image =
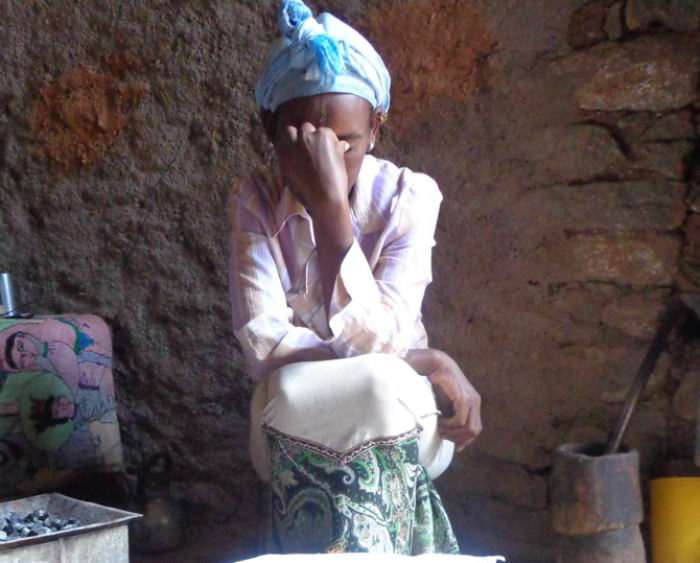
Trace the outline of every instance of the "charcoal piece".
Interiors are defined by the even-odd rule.
[[[64,520],[60,518],[53,516],[45,509],[38,509],[31,512],[21,514],[16,512],[12,512],[4,515],[0,515],[0,541],[8,541],[21,538],[32,537],[49,534],[56,532],[78,528],[82,525],[77,518],[71,517]]]
[[[46,527],[42,525],[37,525],[30,531],[29,536],[29,537],[40,536],[48,534],[49,534],[53,531],[51,529]]]
[[[32,516],[36,519],[40,520],[44,520],[47,515],[47,514],[46,510],[42,509],[38,509],[33,512],[32,511]]]

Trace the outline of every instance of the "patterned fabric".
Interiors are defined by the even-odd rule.
[[[81,479],[84,473],[124,471],[123,455],[116,412],[115,390],[112,369],[112,344],[109,329],[104,320],[92,315],[64,315],[59,317],[39,317],[31,319],[0,319],[0,497],[23,496],[53,490],[69,482]]]
[[[350,199],[351,218],[355,239],[341,266],[330,308],[330,322],[326,318],[311,218],[299,202],[272,176],[256,176],[238,183],[232,195],[231,216],[233,229],[230,268],[230,286],[235,333],[245,352],[251,376],[258,381],[288,363],[350,357],[376,352],[403,356],[409,349],[427,347],[427,341],[420,311],[425,289],[432,279],[431,258],[435,227],[442,197],[432,178],[367,155]]]
[[[268,437],[273,465],[272,491],[273,549],[281,553],[365,552],[410,555],[429,553],[459,554],[458,545],[436,489],[418,459],[418,439],[413,438],[396,445],[379,446],[371,449],[346,464],[340,464],[311,450],[276,437]]]

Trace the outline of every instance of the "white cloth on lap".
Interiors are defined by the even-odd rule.
[[[345,553],[341,554],[301,554],[267,555],[247,560],[241,563],[356,563],[389,563],[393,561],[399,563],[401,559],[409,558],[413,560],[421,558],[421,563],[489,563],[502,562],[506,559],[500,556],[480,557],[461,555],[427,554],[416,556],[408,556],[364,553]]]
[[[453,443],[440,439],[437,428],[438,411],[432,391],[426,377],[418,375],[406,362],[392,355],[370,354],[352,358],[291,364],[277,371],[257,387],[252,402],[251,455],[255,467],[262,478],[267,481],[271,475],[264,432],[295,441],[341,463],[346,463],[371,447],[397,443],[420,433],[419,446],[420,460],[433,480],[449,466],[454,450]]]

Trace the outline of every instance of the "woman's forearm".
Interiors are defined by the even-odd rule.
[[[337,278],[343,261],[354,240],[347,201],[328,205],[325,209],[316,212],[312,218],[317,251],[324,304],[327,318],[330,318],[330,307]]]
[[[419,374],[427,376],[440,366],[440,355],[445,353],[432,349],[412,349],[402,358],[408,363],[411,368]]]

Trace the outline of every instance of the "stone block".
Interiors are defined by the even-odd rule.
[[[632,30],[645,30],[658,24],[677,31],[686,32],[694,32],[700,29],[700,4],[695,0],[627,0],[625,11],[625,18],[627,26]]]
[[[623,289],[607,284],[590,284],[568,283],[559,287],[553,286],[547,289],[548,296],[546,308],[542,313],[543,318],[538,324],[552,334],[549,343],[557,348],[566,347],[623,346],[630,342],[630,337],[621,331],[610,332],[601,322],[603,312],[608,305],[617,298],[623,297],[626,293]],[[617,289],[614,296],[598,290],[602,288]]]
[[[574,281],[591,281],[606,282],[627,285],[669,285],[673,280],[677,266],[677,260],[681,246],[680,240],[673,235],[644,233],[636,234],[606,235],[577,234],[554,244],[545,250],[542,255],[542,267],[551,281],[561,282]]]
[[[485,495],[523,508],[545,509],[547,502],[547,482],[543,477],[529,471],[522,465],[510,462],[471,449],[454,460],[441,480],[442,484],[442,489],[450,495],[457,494],[465,497],[474,494]],[[460,479],[464,475],[468,475],[470,479]]]
[[[659,320],[664,311],[669,294],[668,290],[656,290],[651,292],[637,293],[615,300],[604,309],[601,320],[605,325],[619,329],[636,338],[650,340],[655,334]]]
[[[691,185],[691,187],[685,199],[686,204],[693,213],[700,213],[700,184],[696,183]]]
[[[614,41],[620,39],[624,32],[622,23],[623,15],[623,9],[624,5],[622,1],[616,1],[609,9],[606,14],[604,28],[609,39]]]
[[[680,299],[684,305],[694,311],[696,315],[700,315],[700,293],[696,290],[691,292],[682,293]],[[700,355],[698,354],[700,341],[693,340],[693,344],[691,347],[687,342],[683,349],[684,357],[684,363],[687,367],[691,357],[697,357],[700,361]]]
[[[566,284],[559,288],[551,287],[548,305],[555,314],[568,316],[577,324],[591,324],[599,327],[603,311],[613,301],[624,298],[626,294],[624,290],[605,284]]]
[[[640,342],[629,342],[625,345],[620,344],[612,346],[604,342],[596,346],[571,346],[550,352],[548,364],[542,367],[548,382],[549,411],[551,415],[553,429],[559,433],[558,443],[562,442],[564,436],[569,436],[571,427],[582,426],[611,429],[613,425],[607,417],[611,410],[616,413],[619,409],[619,405],[611,405],[605,399],[612,395],[625,396],[630,387],[647,351],[648,344]]]
[[[637,230],[669,231],[680,227],[685,219],[686,207],[683,200],[687,189],[686,184],[678,182],[620,182],[616,183],[598,183],[571,186],[559,185],[528,191],[517,204],[518,212],[529,214],[532,218],[531,226],[539,224],[550,233],[605,231],[610,232]]]
[[[606,42],[575,54],[560,63],[562,70],[571,72],[573,80],[577,82],[575,97],[582,109],[609,111],[627,110],[632,111],[666,111],[683,108],[697,101],[700,97],[698,90],[697,78],[700,67],[700,52],[695,41],[686,38],[655,36],[644,36],[628,42]]]
[[[697,419],[698,411],[698,403],[700,396],[700,370],[693,370],[684,374],[680,384],[673,397],[673,411],[675,415],[684,420],[689,421],[693,421]]]
[[[694,142],[686,141],[674,141],[670,142],[633,144],[631,148],[632,156],[632,166],[637,170],[656,173],[668,179],[680,181],[684,179],[686,171],[685,159],[695,148]]]
[[[668,380],[668,375],[672,362],[672,356],[667,353],[663,353],[660,357],[645,387],[642,397],[642,399],[647,399],[659,392],[663,390]],[[631,384],[631,379],[627,385],[619,387],[618,389],[604,392],[601,397],[604,402],[611,403],[621,403],[626,400]],[[640,366],[643,358],[639,358]]]
[[[700,285],[700,216],[694,212],[689,218],[686,224],[685,231],[685,241],[679,267],[682,274],[688,281],[697,286]]]
[[[588,47],[609,39],[604,27],[604,25],[609,8],[616,0],[593,0],[588,2],[578,9],[573,15],[570,22],[568,40],[570,46],[576,49]]]
[[[556,438],[550,429],[545,429],[544,424],[539,421],[531,422],[520,412],[516,417],[509,413],[504,416],[485,421],[483,433],[475,443],[474,447],[483,453],[532,469],[541,469],[551,464],[551,455],[548,449],[556,446]],[[493,413],[501,411],[503,402],[498,400],[494,401],[489,396],[489,403]],[[531,411],[536,407],[529,401],[526,407]],[[536,414],[547,417],[547,413],[543,411]],[[513,394],[511,393],[509,402],[513,403]],[[547,430],[551,431],[545,436]],[[497,407],[494,403],[500,403]]]
[[[627,142],[639,141],[642,136],[653,126],[656,120],[656,114],[649,112],[636,112],[624,115],[615,122],[613,126],[618,130]],[[602,115],[619,116],[618,112],[610,114],[604,114]]]
[[[591,125],[566,126],[562,125],[544,128],[533,132],[521,141],[517,156],[535,165],[540,183],[549,184],[561,182],[584,181],[618,168],[624,164],[625,158],[617,143],[608,130],[602,127]]]
[[[694,140],[696,135],[692,114],[688,109],[664,115],[660,118],[642,135],[640,140],[644,142],[659,142],[681,140]]]
[[[697,475],[697,465],[692,461],[696,454],[695,448],[697,429],[697,423],[691,422],[674,417],[669,417],[667,428],[667,448],[664,457],[668,459],[684,459],[695,469],[689,474]],[[688,464],[684,464],[687,472],[689,468]]]
[[[639,450],[641,460],[647,460],[655,459],[660,455],[667,453],[669,401],[668,397],[663,397],[640,403],[636,407],[622,442],[632,448]]]

